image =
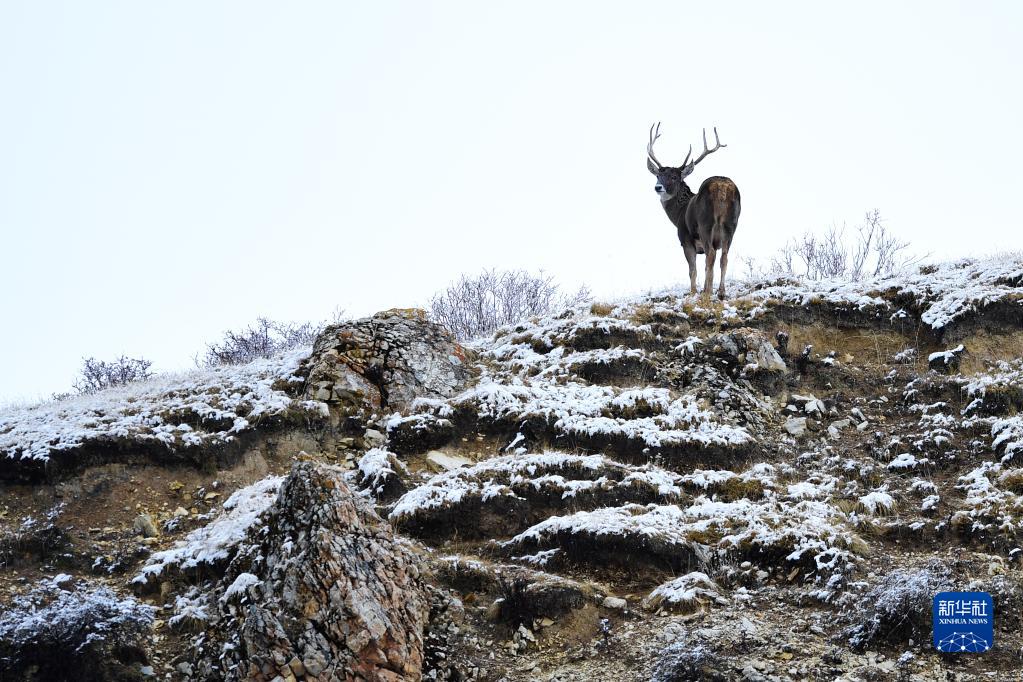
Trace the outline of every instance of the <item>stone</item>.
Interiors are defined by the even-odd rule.
[[[157,537],[160,533],[152,517],[148,514],[141,514],[135,518],[133,525],[133,531],[147,538],[152,538]]]
[[[305,673],[305,667],[301,660],[296,656],[291,659],[288,664],[288,667],[293,675],[296,677],[302,677]]]
[[[472,461],[466,458],[447,454],[441,451],[429,451],[425,457],[427,462],[431,464],[434,469],[440,471],[450,471],[464,466],[468,466],[472,465]]]
[[[786,371],[787,367],[780,354],[765,340],[752,351],[747,354],[747,359],[759,369],[764,371],[775,372],[782,372]]]
[[[785,363],[780,354],[761,331],[753,328],[742,327],[718,334],[711,339],[712,347],[717,354],[727,356],[755,371],[770,372],[784,372],[787,368]]]
[[[809,415],[817,414],[818,415],[824,415],[826,412],[826,408],[823,402],[815,398],[813,398],[804,404],[804,411]]]
[[[626,609],[628,605],[626,600],[620,597],[608,596],[603,600],[602,605],[603,607],[616,610],[622,610]]]
[[[367,429],[363,435],[363,440],[368,447],[384,447],[387,443],[387,436],[375,429]]]
[[[962,357],[965,353],[966,349],[964,345],[960,344],[954,349],[933,353],[928,356],[928,368],[942,374],[953,374],[958,372],[960,368]]]
[[[807,429],[807,418],[803,417],[789,417],[785,423],[785,429],[789,434],[798,438],[804,435]]]

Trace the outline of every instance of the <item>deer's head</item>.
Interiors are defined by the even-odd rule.
[[[662,202],[668,202],[676,196],[684,185],[684,179],[692,173],[696,165],[708,155],[727,145],[721,144],[715,126],[714,131],[716,146],[712,149],[708,148],[705,128],[703,133],[704,150],[699,157],[694,160],[690,161],[692,150],[691,145],[686,158],[681,166],[677,167],[663,166],[656,158],[653,151],[653,145],[660,136],[660,121],[650,128],[647,150],[647,168],[656,177],[655,190]]]

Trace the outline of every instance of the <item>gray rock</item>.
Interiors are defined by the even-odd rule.
[[[800,437],[806,433],[807,427],[807,418],[803,417],[791,417],[786,420],[785,427],[786,431],[793,436]]]
[[[811,415],[815,414],[822,415],[826,414],[826,408],[823,402],[815,398],[813,398],[804,404],[804,410],[807,414]]]
[[[386,445],[387,441],[387,437],[379,431],[375,429],[367,429],[363,435],[363,439],[367,446],[371,447],[382,447]]]
[[[441,451],[431,451],[426,454],[426,459],[429,463],[433,464],[436,469],[442,471],[450,471],[465,466],[472,465],[472,461],[463,457],[447,454]]]
[[[620,597],[608,596],[603,600],[602,605],[603,607],[616,610],[622,610],[626,609],[628,605],[626,600]]]
[[[382,407],[397,409],[409,406],[416,397],[448,397],[465,385],[470,375],[465,363],[466,352],[445,328],[427,320],[425,311],[395,309],[378,313],[371,317],[329,326],[317,338],[312,353],[302,367],[307,374],[304,393],[307,397],[316,398],[329,388],[330,402],[335,403],[368,400]]]

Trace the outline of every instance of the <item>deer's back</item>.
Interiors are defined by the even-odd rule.
[[[730,178],[719,176],[712,176],[703,181],[697,194],[691,201],[686,214],[686,220],[690,232],[706,243],[712,243],[717,249],[721,242],[729,243],[736,228],[741,205],[738,188]]]
[[[740,196],[737,186],[730,178],[722,176],[713,176],[704,180],[697,195],[697,199],[703,199],[716,213],[724,214],[730,211],[734,206],[737,219],[740,202]]]

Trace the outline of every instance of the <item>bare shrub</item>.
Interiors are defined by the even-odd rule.
[[[918,641],[925,639],[930,633],[933,596],[943,590],[951,589],[952,579],[948,570],[935,561],[917,570],[895,570],[885,575],[862,599],[862,607],[847,612],[844,616],[845,620],[853,624],[844,633],[853,649],[860,652],[868,646],[884,642],[892,644],[902,644],[912,638]]]
[[[485,270],[477,276],[464,276],[430,299],[430,311],[434,320],[444,325],[460,339],[471,339],[490,333],[502,326],[535,316],[548,315],[560,308],[571,306],[589,299],[589,290],[584,287],[573,293],[564,293],[551,275],[541,272],[533,274],[523,270],[500,271],[496,270]]]
[[[662,648],[659,656],[651,675],[652,682],[685,682],[707,680],[722,680],[727,679],[722,672],[725,662],[720,654],[706,644],[679,639]]]
[[[82,581],[74,584],[70,576],[63,575],[40,582],[26,595],[14,597],[12,603],[0,607],[0,669],[11,676],[2,679],[39,680],[125,680],[137,678],[139,665],[148,661],[144,647],[152,627],[154,610],[129,596],[116,594],[104,586],[95,586]]]
[[[311,346],[317,336],[324,327],[323,323],[295,323],[274,321],[260,316],[255,322],[241,329],[225,331],[220,342],[208,344],[203,354],[196,359],[197,365],[208,367],[246,363],[261,358],[268,358],[290,349],[302,346]]]
[[[80,394],[89,394],[112,387],[125,385],[150,378],[153,374],[149,370],[152,363],[144,358],[129,358],[123,355],[109,362],[102,361],[92,357],[83,359],[83,365],[78,378],[72,384],[74,389]],[[68,396],[64,394],[55,394],[54,399],[61,399]]]
[[[909,243],[896,237],[886,225],[878,210],[874,209],[866,213],[862,224],[850,232],[844,224],[841,228],[833,226],[822,234],[809,232],[787,243],[771,258],[769,269],[771,274],[818,280],[840,278],[858,281],[876,276],[893,274],[921,260],[909,252]],[[753,267],[748,264],[747,269],[753,273]]]

